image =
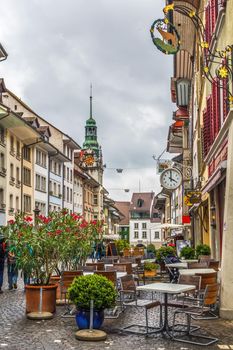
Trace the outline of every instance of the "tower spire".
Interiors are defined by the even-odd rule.
[[[91,82],[90,89],[90,117],[92,120],[92,84]]]

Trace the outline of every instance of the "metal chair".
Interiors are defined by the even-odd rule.
[[[162,306],[160,302],[156,300],[151,299],[151,300],[142,299],[137,297],[137,292],[135,283],[134,279],[132,275],[128,275],[120,278],[121,287],[120,292],[120,298],[123,311],[127,307],[145,308],[146,325],[132,324],[123,328],[124,331],[131,333],[146,335],[146,336],[153,332],[156,328],[148,326],[148,310],[156,307],[160,307],[160,326],[162,323]],[[133,330],[130,328],[138,328],[143,330]]]
[[[67,295],[68,289],[71,285],[74,279],[75,278],[83,275],[83,271],[82,270],[79,270],[75,271],[63,271],[61,275],[61,283],[60,281],[61,289],[61,300],[63,295],[64,295],[64,303],[66,307],[66,310],[62,317],[71,317],[73,314],[74,309],[70,309],[69,300],[67,299]]]
[[[196,305],[186,308],[180,308],[175,311],[173,317],[172,334],[172,339],[176,341],[188,343],[196,345],[205,346],[210,345],[218,341],[218,338],[212,337],[207,336],[196,332],[196,328],[194,331],[192,328],[191,321],[194,316],[202,316],[212,305],[216,303],[218,295],[219,288],[219,284],[214,284],[212,285],[208,285],[206,286],[203,299],[198,301],[202,303],[196,307]],[[187,318],[187,324],[183,324],[183,326],[186,330],[185,332],[181,331],[182,335],[176,337],[175,332],[177,332],[176,317],[178,314],[184,314]],[[203,342],[200,341],[203,340]]]
[[[131,274],[133,273],[132,264],[131,262],[126,262],[128,263],[114,263],[113,266],[119,268],[121,266],[125,266],[126,268],[126,270],[124,270],[128,273],[126,274]],[[117,271],[119,271],[118,269]]]

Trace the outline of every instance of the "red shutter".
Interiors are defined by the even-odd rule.
[[[212,99],[212,95],[210,95],[207,99],[207,112],[209,127],[209,145],[208,143],[209,149],[212,144],[214,139],[214,120],[213,116]]]
[[[217,21],[218,7],[218,0],[210,0],[210,18],[211,32],[211,36],[212,36],[215,29],[216,19]]]
[[[210,119],[208,112],[208,110],[206,109],[203,114],[203,150],[204,158],[207,155],[210,148],[211,142]]]
[[[215,139],[220,129],[221,120],[220,117],[220,93],[218,84],[218,80],[216,77],[212,84],[212,121],[213,119],[212,126],[212,130],[213,140]]]

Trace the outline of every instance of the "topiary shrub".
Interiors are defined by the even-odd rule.
[[[147,249],[147,253],[154,253],[152,254],[156,255],[156,250],[154,245],[152,244],[148,244],[146,248]]]
[[[191,247],[183,247],[180,252],[180,256],[184,258],[185,259],[194,259],[195,257],[195,249]]]
[[[211,250],[209,246],[205,244],[200,244],[196,246],[196,254],[197,258],[201,255],[211,255]]]
[[[92,275],[80,276],[75,278],[72,284],[68,290],[70,300],[76,305],[77,309],[81,309],[90,310],[90,301],[93,300],[94,304],[94,309],[101,310],[106,308],[110,308],[114,306],[116,302],[117,294],[113,283],[103,276],[94,274]]]

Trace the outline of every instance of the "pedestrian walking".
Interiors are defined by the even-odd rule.
[[[4,238],[1,234],[0,239],[0,294],[3,293],[2,288],[3,283],[4,269],[5,257],[6,251],[6,247]]]
[[[17,289],[18,270],[16,263],[16,258],[14,253],[10,251],[8,251],[7,259],[8,273],[8,280],[9,290],[16,289]]]

